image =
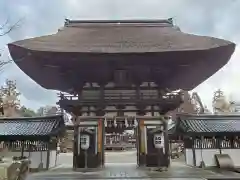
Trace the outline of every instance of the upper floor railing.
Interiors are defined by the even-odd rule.
[[[59,94],[60,100],[78,100],[82,102],[91,101],[101,101],[99,100],[108,101],[112,101],[116,100],[120,101],[129,100],[168,100],[181,100],[183,99],[180,93],[170,93],[163,95],[159,95],[157,91],[151,90],[141,90],[139,94],[136,93],[136,91],[130,90],[115,90],[117,91],[111,90],[112,91],[105,90],[103,94],[102,95],[100,91],[83,91],[80,97],[77,96],[79,95],[74,95],[63,93],[61,93]]]

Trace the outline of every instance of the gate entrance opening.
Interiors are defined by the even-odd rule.
[[[73,152],[74,156],[73,165],[74,169],[83,168],[91,168],[104,167],[105,159],[105,149],[104,145],[106,130],[110,126],[108,125],[113,125],[113,128],[118,128],[126,126],[127,123],[132,124],[135,132],[136,138],[137,160],[137,166],[158,167],[168,167],[170,162],[169,152],[168,137],[167,121],[160,117],[134,116],[136,117],[115,117],[115,118],[96,116],[91,117],[81,117],[77,118],[75,122],[74,137],[74,145]],[[115,125],[111,123],[115,123]]]

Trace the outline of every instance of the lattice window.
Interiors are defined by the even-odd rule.
[[[232,148],[232,144],[230,139],[225,139],[221,140],[220,144],[220,148],[225,149]]]
[[[236,148],[240,148],[240,141],[239,137],[235,137],[237,138],[233,139],[233,147]]]
[[[23,151],[31,151],[29,152],[38,151],[45,151],[49,149],[49,144],[48,142],[38,141],[23,141],[25,142],[19,141],[12,141],[10,142],[1,142],[0,145],[0,149],[4,151],[5,150],[16,152],[20,152],[23,148]],[[56,145],[55,148],[56,150]]]
[[[194,142],[194,148],[197,149],[215,149],[219,148],[217,146],[217,142],[218,140],[214,138],[203,138],[201,139],[195,139]]]

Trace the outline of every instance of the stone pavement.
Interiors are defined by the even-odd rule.
[[[171,167],[168,171],[160,172],[154,171],[150,171],[145,168],[136,168],[136,157],[134,152],[119,152],[117,153],[107,153],[106,158],[106,163],[105,168],[93,171],[94,172],[73,172],[72,170],[70,162],[72,158],[69,154],[62,155],[61,160],[65,162],[65,164],[63,164],[57,168],[51,170],[51,171],[32,174],[28,176],[27,180],[64,180],[97,179],[126,179],[143,179],[147,180],[152,179],[164,179],[168,180],[172,179],[179,180],[187,179],[196,180],[212,178],[226,178],[224,179],[236,178],[240,179],[240,174],[231,172],[221,172],[199,169],[201,168],[192,168],[184,165],[184,163],[180,160],[173,161]]]
[[[192,178],[190,179],[202,179],[200,173],[198,174],[198,178],[195,178],[192,176],[187,175],[184,173],[181,174],[182,177],[180,179],[176,177],[172,176],[170,176],[164,172],[150,172],[146,170],[137,169],[135,165],[126,163],[127,164],[111,164],[110,166],[106,166],[105,169],[93,172],[79,173],[81,172],[73,172],[69,169],[68,171],[63,169],[58,169],[54,171],[35,174],[29,176],[27,180],[58,180],[56,179],[63,180],[67,180],[88,179],[123,179],[125,180],[130,179],[147,179],[145,180],[152,179],[169,179],[176,178],[180,180],[181,179]],[[177,176],[179,175],[178,173]]]
[[[104,169],[92,172],[74,172],[70,169],[65,168],[61,168],[46,172],[39,173],[28,176],[27,180],[71,180],[90,179],[88,180],[95,179],[125,179],[123,180],[132,179],[143,179],[147,180],[154,179],[170,179],[180,180],[187,179],[191,180],[210,179],[214,179],[218,178],[223,179],[231,179],[235,178],[240,179],[240,175],[238,173],[226,172],[219,173],[217,172],[195,168],[184,166],[180,163],[176,163],[174,162],[171,168],[167,171],[161,172],[151,171],[144,169],[136,168],[136,166],[130,163],[122,164],[124,163],[115,163],[117,164],[112,163],[111,165],[105,167]]]

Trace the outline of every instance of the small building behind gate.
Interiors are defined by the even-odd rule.
[[[200,167],[201,166],[210,167],[214,167],[219,166],[218,162],[217,157],[224,155],[229,157],[235,167],[239,167],[240,165],[240,115],[200,115],[180,114],[177,121],[175,133],[178,135],[182,135],[184,143],[186,163],[187,165]]]
[[[8,159],[19,159],[26,158],[30,160],[30,170],[34,171],[41,170],[46,170],[53,167],[57,165],[58,155],[57,150],[58,138],[64,134],[65,126],[63,117],[60,115],[53,116],[42,117],[16,118],[0,118],[0,137],[1,145],[0,150],[1,150],[0,154],[3,158]]]

